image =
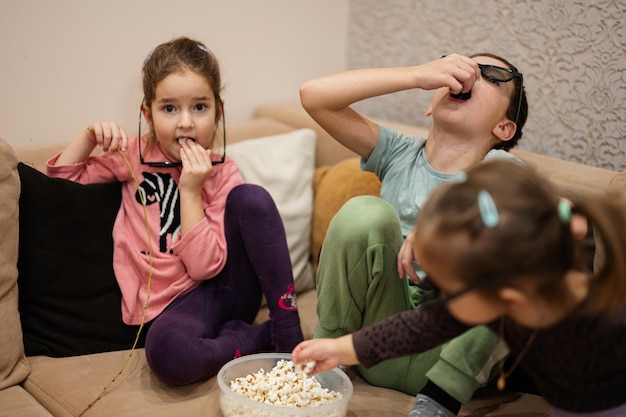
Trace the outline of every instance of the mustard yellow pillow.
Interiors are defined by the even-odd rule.
[[[329,223],[335,214],[343,204],[351,198],[360,195],[380,195],[380,180],[372,173],[360,170],[360,157],[353,157],[340,162],[333,166],[326,166],[317,168],[314,180],[314,205],[312,225],[312,237],[311,248],[313,269],[316,273],[321,248]]]

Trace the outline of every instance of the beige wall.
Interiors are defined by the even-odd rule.
[[[202,40],[217,56],[221,63],[225,88],[227,123],[248,119],[254,107],[262,103],[298,100],[298,88],[303,81],[319,75],[345,70],[348,0],[221,0],[121,0],[95,1],[69,0],[0,0],[0,136],[14,146],[38,144],[71,139],[87,123],[97,120],[115,120],[130,132],[135,132],[141,95],[140,72],[143,60],[153,47],[176,36],[185,35]]]

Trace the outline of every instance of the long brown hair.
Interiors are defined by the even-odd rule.
[[[571,209],[587,218],[605,252],[605,260],[595,272],[591,273],[593,251],[589,250],[589,239],[574,239],[569,218],[559,211],[560,200],[551,184],[532,169],[515,162],[498,160],[481,163],[469,171],[465,181],[443,185],[433,192],[421,211],[417,227],[431,230],[437,238],[425,245],[425,255],[436,261],[445,261],[453,274],[469,285],[484,277],[501,276],[484,290],[491,291],[521,276],[537,280],[541,295],[549,302],[558,303],[563,300],[565,273],[573,269],[588,271],[591,278],[589,295],[584,305],[584,311],[591,314],[605,313],[614,316],[621,312],[626,302],[626,263],[623,251],[626,246],[626,197],[622,195],[609,195],[589,201],[573,201]],[[492,228],[486,225],[478,203],[478,194],[482,191],[487,192],[495,204],[499,221]]]
[[[577,210],[591,221],[596,235],[597,244],[602,247],[604,254],[600,262],[596,262],[596,271],[594,275],[593,285],[590,286],[590,293],[589,302],[585,309],[591,312],[597,312],[606,311],[615,315],[623,309],[626,296],[626,192],[612,191],[596,199],[581,200],[576,202]]]

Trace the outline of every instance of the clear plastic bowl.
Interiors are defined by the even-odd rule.
[[[264,353],[244,356],[235,359],[225,364],[218,373],[217,380],[220,391],[220,404],[224,417],[237,417],[241,416],[260,417],[312,416],[317,417],[345,417],[348,409],[348,404],[353,392],[352,383],[347,375],[341,369],[335,369],[317,374],[314,377],[323,387],[342,394],[341,398],[325,405],[299,408],[261,403],[234,392],[229,387],[230,382],[237,378],[256,373],[262,368],[268,373],[279,360],[291,361],[290,354],[281,353]]]

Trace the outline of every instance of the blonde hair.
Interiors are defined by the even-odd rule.
[[[593,255],[592,238],[576,240],[572,233],[569,219],[558,212],[560,199],[551,185],[533,170],[515,162],[499,160],[481,163],[469,171],[465,181],[443,185],[434,191],[420,213],[417,228],[430,231],[429,235],[437,238],[426,244],[422,256],[427,256],[436,261],[446,262],[451,272],[469,285],[486,276],[502,276],[484,289],[491,292],[514,279],[530,277],[538,282],[540,293],[549,302],[557,303],[563,300],[564,276],[570,269],[590,271]],[[592,276],[589,296],[584,306],[585,313],[616,315],[623,309],[626,299],[626,262],[622,253],[626,243],[626,200],[624,196],[608,195],[591,201],[573,201],[572,211],[585,216],[593,227],[596,237],[605,250],[606,257],[602,265]],[[478,202],[478,194],[485,190],[492,198],[498,213],[498,223],[492,227],[486,226]]]

